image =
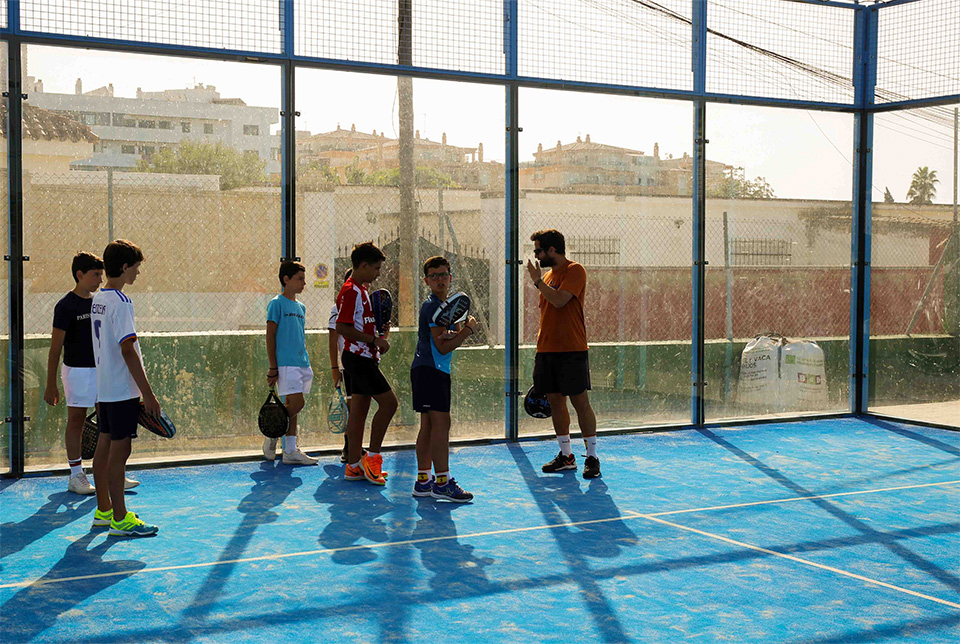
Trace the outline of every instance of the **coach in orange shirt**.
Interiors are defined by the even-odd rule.
[[[541,469],[548,473],[577,469],[569,435],[570,417],[566,402],[568,396],[575,409],[587,452],[583,474],[584,479],[600,477],[600,465],[596,450],[596,418],[589,401],[590,379],[588,353],[583,306],[586,283],[586,272],[582,265],[566,258],[564,236],[558,230],[548,229],[533,233],[534,251],[537,263],[528,260],[527,269],[534,286],[539,292],[540,324],[533,376],[535,391],[546,395],[551,406],[553,424],[561,452]],[[544,275],[540,274],[543,267],[551,269]]]

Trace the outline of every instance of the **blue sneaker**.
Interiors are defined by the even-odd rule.
[[[435,480],[432,474],[426,482],[421,482],[419,481],[415,482],[413,493],[412,493],[414,497],[431,497],[434,483]]]
[[[474,495],[463,490],[456,482],[454,478],[449,478],[446,484],[441,486],[434,481],[432,486],[431,497],[438,499],[444,499],[455,502],[462,503],[472,502]]]

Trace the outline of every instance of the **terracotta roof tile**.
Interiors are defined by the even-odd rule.
[[[95,144],[99,139],[87,125],[60,115],[55,112],[24,103],[23,108],[22,131],[24,139],[42,140],[55,140],[76,142],[83,141]],[[0,106],[0,134],[4,140],[7,136],[6,124],[7,120],[7,106],[5,100]]]

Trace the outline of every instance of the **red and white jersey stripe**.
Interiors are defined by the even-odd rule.
[[[336,323],[350,324],[361,333],[375,336],[375,320],[370,303],[367,290],[363,285],[355,282],[350,277],[341,288],[336,300],[338,311]],[[344,350],[362,357],[371,358],[379,361],[379,351],[372,344],[357,342],[343,337],[344,343]]]

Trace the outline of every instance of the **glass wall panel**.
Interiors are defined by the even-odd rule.
[[[9,262],[5,262],[0,269],[0,335],[0,355],[3,365],[0,369],[0,420],[10,416],[9,373],[9,342],[10,338],[9,323]],[[0,127],[2,127],[3,136],[0,142],[0,167],[3,171],[0,175],[0,207],[5,211],[3,241],[4,254],[9,253],[8,244],[9,236],[7,235],[9,216],[8,205],[7,120],[7,97],[3,95],[0,99]],[[10,463],[9,456],[10,423],[2,422],[0,426],[0,472],[8,472]],[[7,88],[7,42],[0,42],[0,72],[2,79],[0,86]],[[4,5],[1,9],[6,10]]]
[[[534,259],[531,234],[542,229],[557,229],[564,234],[567,258],[583,265],[588,275],[583,304],[591,370],[591,399],[600,428],[620,428],[656,424],[689,422],[691,303],[692,184],[691,137],[692,107],[690,103],[525,89],[520,91],[520,190],[520,247],[522,260]],[[518,287],[521,310],[520,387],[524,393],[530,388],[540,320],[539,296],[526,269],[521,269]],[[551,421],[532,418],[521,413],[520,430],[522,434],[553,433]],[[575,414],[571,412],[574,431],[578,428]]]
[[[140,277],[125,290],[135,305],[137,327],[147,375],[164,409],[179,427],[179,435],[169,442],[142,431],[133,458],[192,453],[224,454],[259,449],[255,417],[265,395],[263,331],[267,301],[275,294],[280,243],[279,126],[280,77],[278,67],[31,46],[26,48],[24,126],[24,249],[31,259],[25,266],[26,408],[31,420],[26,437],[28,466],[37,467],[64,463],[65,402],[52,407],[43,401],[54,304],[75,286],[70,269],[72,256],[81,249],[100,255],[110,239],[127,238],[140,246],[145,256]]]
[[[333,446],[343,439],[326,431],[327,408],[333,391],[328,344],[328,319],[350,263],[350,253],[356,244],[373,240],[387,255],[381,274],[370,289],[387,288],[395,299],[389,350],[380,366],[399,398],[400,407],[385,440],[389,443],[414,443],[420,419],[413,410],[409,374],[415,350],[420,305],[430,293],[422,273],[423,260],[439,254],[448,258],[452,266],[451,292],[463,291],[470,296],[481,329],[455,352],[452,362],[452,438],[503,437],[504,417],[503,343],[504,223],[504,92],[503,87],[306,69],[298,69],[296,83],[299,115],[297,138],[297,251],[308,268],[308,283],[302,299],[307,308],[308,342],[315,374],[315,391],[305,412],[305,423],[322,445]]]
[[[869,410],[908,419],[960,426],[960,259],[957,206],[956,131],[957,105],[878,114],[875,118],[872,250],[871,269],[870,370]]]
[[[848,391],[852,166],[852,115],[721,105],[707,105],[707,190],[705,314],[706,417],[712,420],[848,410]]]

